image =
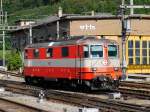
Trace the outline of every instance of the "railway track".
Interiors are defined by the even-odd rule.
[[[117,92],[121,92],[123,95],[123,97],[134,97],[144,99],[150,99],[150,83],[138,82],[122,81],[124,82],[121,82],[118,90],[117,91]],[[24,77],[23,76],[22,74],[14,73],[7,71],[1,71],[0,69],[0,73],[4,74],[8,74],[12,76],[20,77]]]
[[[150,111],[150,107],[149,106],[145,106],[130,104],[119,101],[114,100],[104,99],[98,97],[88,96],[87,94],[75,92],[62,91],[49,89],[50,90],[45,90],[46,98],[49,100],[53,100],[74,105],[82,107],[98,108],[103,112],[148,112]],[[22,83],[19,84],[17,81],[15,85],[15,82],[11,81],[7,82],[8,81],[0,81],[0,85],[4,86],[6,90],[21,94],[25,94],[35,96],[37,97],[39,92],[42,88],[32,86],[28,86]]]
[[[120,86],[124,86],[137,88],[150,89],[150,83],[142,82],[134,82],[134,83],[130,81],[124,81],[120,83]]]
[[[55,90],[49,89],[51,90],[45,90],[46,98],[49,99],[56,100],[60,102],[67,103],[79,106],[86,107],[91,107],[98,108],[102,111],[107,112],[105,111],[114,112],[135,112],[148,112],[150,111],[150,107],[144,106],[135,105],[122,102],[113,100],[106,99],[102,99],[97,97],[92,97],[85,94],[80,94],[76,92],[71,92]],[[0,80],[0,85],[4,86],[6,89],[6,90],[21,94],[24,94],[37,97],[39,92],[43,89],[43,88],[32,86],[27,85],[19,82],[10,81],[6,81]],[[135,94],[138,96],[144,96],[145,98],[149,98],[148,94],[146,95],[142,95],[146,93],[144,93],[140,91],[139,93],[138,89],[134,90],[133,91],[133,87],[139,87],[139,86],[145,89],[148,89],[149,87],[148,85],[144,86],[145,83],[137,83],[137,85],[129,82],[121,82],[121,86],[119,87],[119,91],[124,95],[131,95],[135,96]],[[131,88],[132,86],[132,90]]]
[[[20,73],[15,73],[13,72],[0,70],[0,73],[5,75],[9,75],[17,77],[23,77],[21,78],[25,77]]]
[[[49,112],[41,109],[35,108],[31,106],[26,105],[12,101],[6,99],[0,98],[0,112]]]
[[[123,81],[125,82],[121,82],[119,88],[118,92],[119,91],[120,92],[125,96],[129,96],[145,99],[150,99],[150,83],[138,82],[131,82]]]

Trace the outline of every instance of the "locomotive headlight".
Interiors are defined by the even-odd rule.
[[[93,66],[92,71],[96,71],[98,69],[94,67]]]
[[[118,67],[114,67],[114,70],[117,71],[120,69]]]

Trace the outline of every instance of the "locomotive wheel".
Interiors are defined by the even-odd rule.
[[[88,92],[92,90],[92,83],[89,81],[84,81],[83,85],[82,86],[83,91]]]
[[[119,86],[119,81],[120,80],[116,81],[112,84],[112,89],[117,89]]]

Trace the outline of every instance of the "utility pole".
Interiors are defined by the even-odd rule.
[[[125,58],[126,55],[126,51],[125,53],[126,49],[126,32],[125,21],[126,23],[125,18],[125,9],[126,11],[125,6],[125,0],[122,0],[121,16],[122,30],[121,34],[122,36],[122,79],[124,80],[126,77],[126,66],[127,68],[126,61],[126,56]]]
[[[5,60],[5,31],[3,29],[2,33],[3,31],[2,36],[3,34],[3,67],[7,66],[6,65]]]
[[[134,13],[134,8],[131,8],[130,11],[130,15],[133,15]],[[130,6],[133,6],[134,4],[134,0],[130,0]]]
[[[134,9],[137,8],[139,9],[144,8],[148,8],[146,9],[150,8],[150,6],[148,5],[133,5],[133,0],[130,0],[130,5],[125,5],[125,0],[122,0],[122,3],[120,7],[121,9],[121,16],[122,30],[121,34],[122,36],[122,72],[123,72],[122,76],[124,80],[126,77],[126,66],[127,68],[126,59],[126,34],[128,29],[126,28],[128,28],[127,23],[127,19],[129,19],[125,16],[125,12],[127,8],[129,8],[131,12],[130,13],[132,16],[134,13]]]
[[[5,51],[6,51],[5,42],[6,31],[12,31],[17,29],[19,27],[13,26],[8,26],[7,16],[7,12],[4,13],[3,8],[3,0],[1,0],[0,3],[0,31],[2,34],[2,39],[3,43],[2,41],[3,45],[3,66],[5,69],[6,65],[5,60],[6,60],[5,55],[6,54]]]
[[[3,24],[3,1],[1,0],[0,9],[0,24]]]
[[[4,19],[6,19],[4,18],[4,13],[3,13],[3,1],[1,0],[1,4],[0,5],[2,5],[0,6],[0,13],[1,15],[0,16],[1,16],[0,20],[2,27],[3,30],[2,30],[2,38],[3,38],[3,67],[5,67],[7,65],[5,64],[5,30],[4,31],[5,23],[4,23]],[[5,17],[6,17],[6,16]]]
[[[32,39],[33,41],[32,34],[32,25],[30,25],[29,32],[29,44],[32,44]]]
[[[57,21],[57,40],[59,40],[60,36],[60,23],[58,19]]]

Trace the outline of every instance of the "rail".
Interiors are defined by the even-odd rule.
[[[0,70],[0,73],[5,75],[9,75],[17,77],[25,77],[20,73],[15,73],[10,71],[6,71]]]
[[[7,99],[1,98],[0,99],[0,105],[1,103],[0,107],[0,111],[3,112],[10,112],[10,109],[16,112],[48,112],[48,111],[37,108],[27,105],[13,101]]]
[[[119,88],[118,87],[118,92],[121,92],[124,96],[129,97],[130,96],[143,99],[150,99],[150,83],[138,82],[131,82],[123,81],[125,82],[121,82]]]

